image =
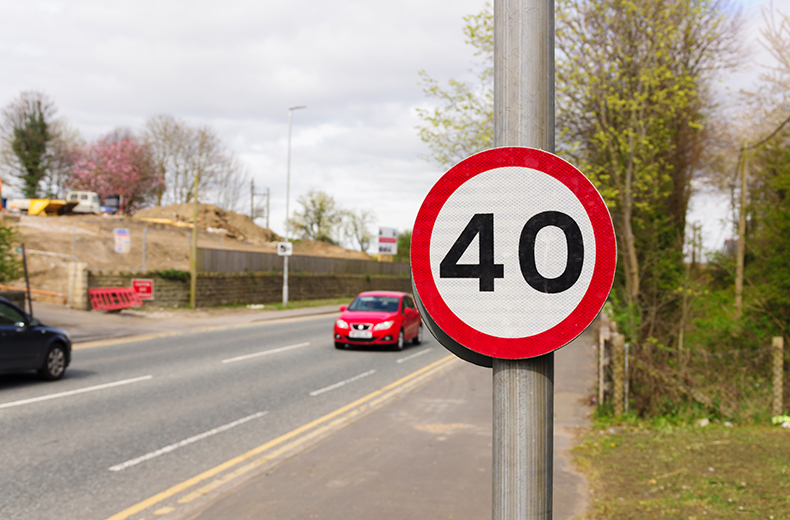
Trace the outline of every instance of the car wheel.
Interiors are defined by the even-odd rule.
[[[403,350],[405,345],[405,339],[403,330],[401,329],[399,332],[396,344],[395,345],[395,349],[399,351]]]
[[[417,336],[414,337],[412,341],[414,345],[419,345],[422,343],[423,339],[423,326],[424,325],[420,324]]]
[[[45,357],[44,366],[38,370],[38,375],[43,379],[53,381],[61,378],[65,372],[66,366],[66,354],[63,346],[59,344],[54,344],[47,352]]]
[[[336,349],[344,349],[346,348],[346,344],[341,342],[335,342],[334,344]]]

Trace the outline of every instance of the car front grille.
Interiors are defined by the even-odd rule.
[[[354,330],[361,331],[370,330],[372,326],[372,324],[366,323],[353,323],[355,324],[351,324],[351,326]]]

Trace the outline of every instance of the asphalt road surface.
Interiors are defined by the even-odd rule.
[[[301,318],[243,326],[226,330],[179,335],[76,351],[65,378],[55,383],[39,382],[33,373],[0,377],[0,519],[104,519],[333,411],[447,356],[447,352],[426,334],[427,342],[401,351],[335,350],[331,335],[333,316]]]

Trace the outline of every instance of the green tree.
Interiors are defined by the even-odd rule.
[[[36,198],[40,193],[53,155],[52,145],[57,136],[55,120],[54,119],[56,110],[53,102],[43,93],[31,91],[24,92],[3,110],[2,134],[3,146],[2,154],[3,166],[22,181],[22,191],[26,197]]]
[[[292,230],[304,238],[335,244],[337,242],[335,238],[338,234],[343,219],[344,213],[332,196],[321,190],[310,190],[304,195],[298,197],[297,202],[302,206],[301,210],[294,211],[294,216],[289,221],[289,225]]]
[[[412,229],[407,229],[398,233],[397,240],[397,253],[394,257],[394,262],[410,262],[410,250],[412,235]]]
[[[487,2],[483,10],[479,13],[464,17],[466,42],[475,48],[475,55],[479,60],[475,67],[475,81],[471,82],[450,79],[447,89],[443,87],[424,70],[419,71],[421,85],[425,96],[438,102],[433,108],[416,110],[422,123],[418,128],[419,136],[430,148],[429,159],[444,167],[448,167],[473,154],[493,146],[493,14],[490,2]]]
[[[13,246],[18,238],[14,228],[0,220],[0,283],[17,279],[21,273],[21,263],[13,252]]]
[[[632,310],[628,334],[635,340],[658,336],[665,343],[676,328],[677,289],[683,275],[683,246],[691,180],[701,167],[706,136],[705,126],[714,106],[708,88],[720,70],[732,65],[737,55],[736,37],[739,24],[724,0],[637,1],[613,0],[591,3],[578,0],[561,0],[557,12],[557,117],[561,153],[580,166],[601,191],[613,214],[618,241],[623,284],[619,299]]]
[[[675,321],[673,314],[677,305],[677,287],[683,274],[683,249],[686,214],[692,178],[701,166],[706,135],[705,124],[713,104],[707,92],[718,70],[733,64],[738,17],[723,0],[632,1],[620,0],[558,0],[556,18],[556,80],[558,152],[580,167],[601,191],[613,214],[620,253],[617,299],[631,311],[630,339],[671,334]],[[477,85],[454,81],[444,90],[422,72],[426,96],[440,100],[438,108],[417,112],[423,121],[419,135],[430,147],[432,160],[446,166],[491,145],[492,125],[492,12],[488,4],[481,13],[465,18],[467,42],[475,47],[476,55],[489,60],[484,71],[479,73]]]

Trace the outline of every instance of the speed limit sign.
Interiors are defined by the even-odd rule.
[[[612,286],[616,264],[616,242],[611,217],[602,198],[590,181],[576,168],[553,154],[532,148],[510,147],[488,150],[469,157],[452,168],[433,186],[420,208],[413,231],[411,250],[412,276],[416,299],[428,328],[441,343],[462,358],[489,367],[492,359],[523,359],[542,355],[568,344],[591,323],[605,303]]]

